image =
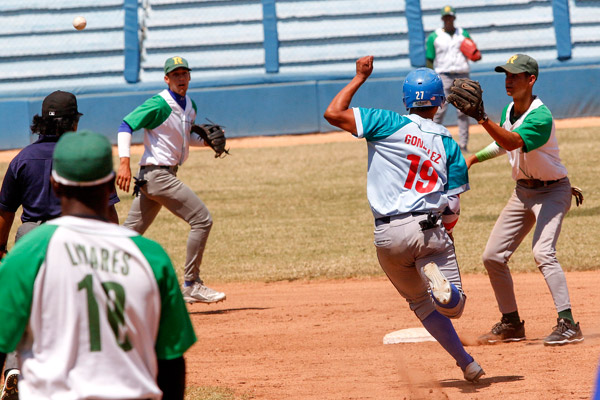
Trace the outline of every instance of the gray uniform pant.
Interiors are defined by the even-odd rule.
[[[531,189],[517,184],[511,197],[497,220],[489,238],[482,258],[498,303],[500,312],[504,314],[517,311],[517,306],[512,279],[508,265],[509,260],[522,241],[535,225],[532,247],[534,258],[537,266],[544,276],[558,312],[571,308],[567,284],[564,273],[556,257],[556,245],[561,229],[563,219],[570,208],[571,202],[571,187],[568,178],[563,178],[558,182],[545,187]]]
[[[15,237],[15,243],[26,234],[40,225],[43,222],[39,221],[37,222],[24,222],[17,230]],[[5,368],[4,366],[5,371],[12,369],[18,369],[19,367],[18,363],[17,352],[12,352],[7,354],[5,362]]]
[[[212,218],[206,206],[191,189],[180,181],[176,176],[177,167],[167,169],[155,166],[140,169],[139,178],[147,180],[146,184],[142,186],[140,195],[134,199],[129,213],[125,222],[124,226],[143,234],[152,223],[160,210],[162,206],[166,207],[170,212],[187,222],[191,228],[187,241],[187,247],[184,271],[184,280],[189,281],[195,281],[199,279],[199,271],[205,247],[212,225]]]
[[[468,143],[469,135],[469,117],[457,109],[457,120],[459,135],[459,139],[458,143],[461,148],[466,148]],[[469,78],[469,73],[461,73],[451,74],[441,73],[440,76],[442,80],[446,99],[450,92],[450,88],[454,80],[458,78]],[[446,102],[443,106],[439,107],[437,112],[434,117],[434,123],[442,124],[446,112],[450,104]]]
[[[391,218],[390,223],[377,225],[374,232],[376,250],[380,265],[396,289],[406,300],[419,319],[424,320],[436,309],[441,313],[451,318],[457,318],[462,314],[466,297],[462,292],[462,286],[460,273],[452,241],[439,221],[435,228],[422,231],[418,221],[426,219],[426,215],[412,215],[408,213]],[[430,262],[434,262],[445,277],[458,288],[462,295],[461,301],[452,309],[438,307],[429,294],[429,288],[428,281],[423,272],[423,267]]]

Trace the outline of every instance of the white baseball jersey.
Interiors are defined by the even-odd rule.
[[[540,99],[536,97],[526,112],[515,121],[511,122],[510,114],[515,103],[511,103],[504,108],[501,118],[501,126],[507,130],[519,133],[524,142],[524,147],[507,152],[512,168],[512,176],[514,180],[523,179],[536,179],[545,181],[561,179],[567,176],[567,168],[562,164],[559,154],[559,149],[552,114]]]
[[[0,270],[0,351],[9,353],[17,347],[22,377],[19,381],[20,398],[25,399],[162,399],[162,394],[156,383],[158,359],[172,359],[180,357],[196,340],[170,259],[160,245],[126,228],[99,220],[66,216],[51,221],[38,227],[20,240],[2,262]]]
[[[189,96],[186,96],[185,111],[173,98],[166,89],[160,93],[147,100],[123,119],[134,131],[144,128],[144,152],[140,161],[140,165],[156,165],[169,166],[182,165],[188,157],[190,145],[203,146],[203,141],[196,137],[191,137],[190,131],[196,116],[196,106]]]
[[[458,146],[447,129],[431,120],[412,114],[403,116],[393,111],[375,109],[353,108],[357,130],[357,137],[366,139],[368,144],[367,196],[375,218],[413,212],[442,211],[448,204],[447,196],[459,194],[469,190],[467,166]]]
[[[465,38],[469,36],[468,31],[458,27],[453,35],[448,34],[443,28],[439,28],[429,35],[426,42],[427,58],[433,59],[433,66],[436,73],[468,73],[470,69],[469,64],[467,59],[460,49],[461,45]]]

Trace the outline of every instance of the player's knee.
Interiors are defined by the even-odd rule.
[[[197,230],[210,231],[213,225],[213,221],[211,215],[207,213],[208,214],[202,215],[196,215],[188,221],[192,230]]]
[[[546,266],[553,265],[558,263],[555,252],[537,248],[533,248],[533,253],[534,259],[538,268],[542,268]]]
[[[484,266],[488,271],[493,270],[499,268],[503,268],[505,261],[497,252],[490,249],[486,248],[482,255],[482,261]]]
[[[464,310],[466,299],[466,295],[461,292],[460,297],[458,303],[454,307],[448,308],[440,306],[436,304],[436,308],[438,312],[447,317],[451,319],[455,319],[460,318]]]

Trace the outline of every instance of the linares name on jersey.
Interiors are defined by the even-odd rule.
[[[125,276],[129,274],[129,268],[128,261],[132,256],[128,253],[118,249],[113,251],[103,248],[99,248],[73,242],[65,242],[65,249],[73,266],[83,266],[87,265],[96,270],[100,270],[117,274],[121,274]]]

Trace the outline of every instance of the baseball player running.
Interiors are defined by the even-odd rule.
[[[124,225],[142,234],[147,230],[163,206],[190,225],[184,271],[183,295],[187,302],[214,303],[225,300],[226,294],[205,286],[199,275],[199,271],[205,247],[212,225],[212,218],[206,206],[191,189],[179,180],[176,175],[179,167],[185,162],[189,154],[189,145],[202,146],[211,145],[196,134],[191,134],[197,110],[196,105],[190,97],[186,95],[190,79],[190,69],[186,60],[180,57],[173,57],[166,60],[164,67],[165,79],[168,88],[146,101],[125,117],[119,129],[118,144],[120,163],[116,183],[123,191],[129,191],[131,179],[130,158],[130,148],[132,132],[144,128],[144,152],[141,159],[139,174],[136,180],[134,193],[139,191],[139,197],[135,198]],[[218,130],[220,134],[224,144],[223,130]]]
[[[449,318],[457,318],[462,314],[466,297],[463,292],[460,273],[451,239],[440,220],[448,218],[448,229],[456,222],[459,209],[458,195],[469,189],[467,167],[457,144],[446,129],[432,120],[438,108],[445,100],[442,80],[432,69],[421,68],[409,73],[404,83],[403,98],[410,115],[403,115],[387,110],[349,107],[352,97],[373,72],[373,56],[366,56],[356,61],[356,76],[332,100],[324,115],[331,124],[367,140],[368,152],[367,195],[375,220],[375,244],[380,265],[398,291],[407,301],[426,329],[456,361],[468,381],[476,381],[485,373],[478,363],[465,351]]]
[[[114,184],[111,144],[104,136],[87,131],[64,134],[56,145],[53,158],[52,186],[61,200],[63,216],[43,224],[21,239],[4,259],[0,271],[0,315],[3,324],[0,333],[0,363],[4,362],[5,354],[17,348],[22,378],[18,381],[21,398],[66,399],[183,399],[185,380],[185,365],[183,354],[196,340],[171,261],[160,245],[130,230],[107,221],[107,201]]]
[[[534,228],[532,248],[535,261],[547,284],[558,312],[557,324],[544,340],[544,345],[552,346],[580,342],[584,340],[579,324],[573,318],[565,275],[556,257],[556,246],[564,217],[570,208],[572,191],[566,169],[559,158],[559,151],[552,114],[539,98],[533,94],[533,88],[538,79],[538,65],[535,59],[523,54],[516,54],[509,59],[506,64],[495,67],[496,72],[505,73],[505,85],[507,94],[514,100],[502,110],[500,125],[493,123],[485,114],[479,83],[469,80],[456,80],[448,100],[479,122],[495,141],[467,159],[468,167],[506,153],[512,167],[512,176],[516,183],[512,196],[496,221],[483,254],[483,262],[488,273],[502,317],[500,321],[492,327],[491,332],[480,337],[482,343],[518,341],[525,339],[524,321],[520,320],[512,279],[508,265],[510,258],[530,230]],[[581,193],[574,190],[577,206],[583,199]]]
[[[35,115],[32,120],[31,131],[39,136],[38,140],[22,149],[10,163],[5,175],[0,192],[0,259],[6,255],[9,235],[17,209],[22,206],[21,224],[16,231],[15,242],[45,221],[59,217],[61,212],[60,200],[53,192],[50,183],[52,164],[52,156],[56,143],[63,133],[77,130],[79,120],[82,115],[78,110],[77,99],[71,92],[55,91],[47,96],[42,103],[41,115]],[[7,356],[4,385],[0,396],[0,400],[18,400],[18,389],[17,382],[19,374],[18,365],[15,352]],[[118,223],[118,216],[114,206],[119,200],[114,187],[108,205],[108,215],[111,222]]]

